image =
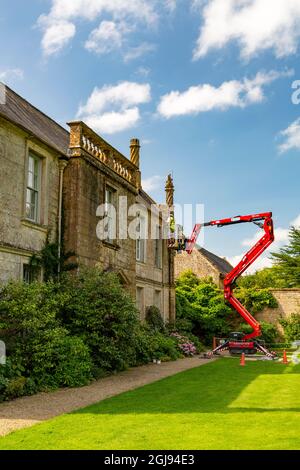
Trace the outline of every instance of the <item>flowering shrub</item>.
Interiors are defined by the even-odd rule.
[[[197,349],[195,345],[192,341],[190,341],[188,337],[182,335],[176,332],[174,332],[169,335],[172,337],[176,340],[177,346],[180,352],[184,354],[186,356],[192,356],[196,354],[197,353]]]

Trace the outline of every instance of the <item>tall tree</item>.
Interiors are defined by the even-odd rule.
[[[281,276],[285,283],[286,287],[300,287],[300,229],[295,227],[291,227],[289,234],[289,244],[281,249],[278,253],[271,253],[275,266],[274,266],[279,276]]]

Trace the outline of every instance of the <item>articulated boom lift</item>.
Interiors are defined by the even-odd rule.
[[[252,222],[264,230],[264,234],[259,240],[243,257],[236,267],[230,272],[226,276],[224,280],[224,297],[253,329],[252,333],[244,335],[241,333],[232,333],[231,338],[227,340],[222,344],[217,347],[210,353],[211,355],[227,349],[232,353],[254,353],[258,350],[270,358],[275,358],[276,354],[267,350],[260,342],[254,339],[261,335],[261,328],[259,323],[246,309],[233,294],[236,281],[249,267],[269,246],[274,240],[274,234],[272,216],[270,211],[265,213],[254,214],[243,216],[238,216],[231,218],[216,220],[201,224],[196,224],[190,238],[186,243],[185,250],[188,254],[191,254],[196,243],[200,231],[203,226],[214,226],[221,227],[229,225]]]

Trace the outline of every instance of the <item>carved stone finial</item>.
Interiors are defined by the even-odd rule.
[[[173,180],[171,174],[169,174],[167,178],[165,189],[166,193],[166,202],[168,207],[172,207],[174,203],[174,185]]]
[[[139,168],[140,158],[140,144],[139,140],[135,138],[136,139],[131,139],[130,144],[130,160],[135,166]]]

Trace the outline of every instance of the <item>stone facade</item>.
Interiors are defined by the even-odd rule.
[[[105,270],[109,269],[118,272],[133,295],[135,295],[136,262],[135,257],[135,240],[127,238],[123,240],[118,238],[111,242],[100,240],[97,236],[96,229],[101,217],[97,217],[97,208],[105,203],[105,192],[108,187],[114,192],[116,211],[118,217],[120,211],[119,204],[120,197],[126,198],[128,207],[135,203],[138,192],[137,186],[130,183],[124,178],[116,173],[113,169],[83,146],[78,146],[74,141],[76,133],[83,131],[93,137],[95,144],[101,138],[81,123],[71,124],[71,150],[69,162],[64,172],[64,243],[66,252],[76,252],[75,261],[80,265],[94,266],[98,265]],[[113,152],[113,148],[106,144],[108,150]],[[137,168],[133,168],[134,173]]]
[[[279,329],[282,333],[283,330],[279,322],[281,318],[285,319],[290,317],[294,313],[298,313],[300,316],[300,289],[272,289],[271,291],[278,303],[278,307],[274,309],[272,308],[266,308],[261,312],[257,313],[255,316],[258,321],[263,321],[275,324]]]
[[[222,289],[224,276],[232,269],[232,266],[224,259],[217,256],[202,248],[195,247],[192,253],[190,254],[183,252],[175,256],[175,278],[177,279],[183,271],[191,270],[200,278],[212,277],[214,283]]]
[[[39,252],[44,245],[48,233],[50,240],[55,240],[57,236],[57,228],[59,185],[59,176],[58,153],[52,149],[35,140],[33,136],[0,117],[0,279],[5,281],[11,278],[22,279],[24,269],[33,253]],[[39,195],[39,223],[27,220],[25,211],[26,189],[26,177],[28,169],[28,161],[29,155],[34,155],[39,158],[41,165],[41,183],[44,191]]]
[[[175,317],[175,291],[173,271],[174,271],[174,257],[172,252],[168,249],[166,241],[155,240],[151,239],[151,222],[148,225],[148,232],[144,250],[144,261],[136,261],[136,275],[137,297],[138,306],[144,318],[148,306],[154,305],[158,307],[163,314],[165,322],[174,321]],[[155,203],[149,199],[142,191],[137,200],[138,204],[146,207],[148,214],[148,221],[151,220],[150,208]],[[156,221],[162,232],[163,221],[160,215]]]
[[[70,134],[8,88],[9,99],[6,105],[0,105],[0,282],[12,279],[26,279],[30,257],[41,251],[47,239],[64,246],[65,251],[75,253],[72,260],[78,264],[78,270],[82,266],[100,266],[103,270],[116,271],[122,283],[136,301],[144,319],[147,306],[156,304],[160,309],[165,321],[173,321],[175,317],[174,256],[161,235],[166,222],[159,208],[157,214],[157,224],[159,228],[159,239],[151,239],[151,206],[156,204],[141,188],[141,174],[139,168],[140,148],[138,139],[131,139],[129,160],[82,122],[70,122]],[[124,226],[129,227],[137,218],[128,210],[137,204],[149,215],[148,237],[143,241],[138,241],[124,234]],[[104,239],[99,236],[99,228],[106,216],[104,210],[108,193],[113,200],[112,204],[117,216],[115,237]],[[37,163],[38,169],[31,179],[37,187],[35,191],[28,189],[28,180],[33,158]],[[34,200],[32,218],[28,217],[28,193]],[[143,247],[143,256],[137,257],[137,247]]]
[[[131,159],[127,159],[80,121],[71,124],[69,162],[64,173],[64,242],[66,251],[76,252],[75,261],[80,265],[99,266],[103,269],[117,272],[122,282],[136,300],[142,319],[144,319],[147,307],[156,304],[160,309],[166,322],[175,319],[175,294],[173,277],[169,273],[175,268],[172,262],[173,256],[168,249],[166,240],[152,240],[151,235],[151,207],[157,204],[142,190],[139,166],[139,140],[132,139],[130,147]],[[118,234],[115,240],[100,240],[97,232],[97,226],[101,221],[101,217],[97,215],[97,208],[105,206],[105,196],[107,188],[113,193],[114,205],[117,217],[116,230]],[[143,211],[148,222],[146,238],[143,242],[143,257],[137,260],[136,240],[127,236],[126,232],[120,236],[125,224],[129,228],[131,223],[134,223],[135,214],[129,212],[136,204]],[[162,214],[158,211],[157,222],[162,234],[163,224]],[[158,245],[160,264],[156,263],[156,252]]]

